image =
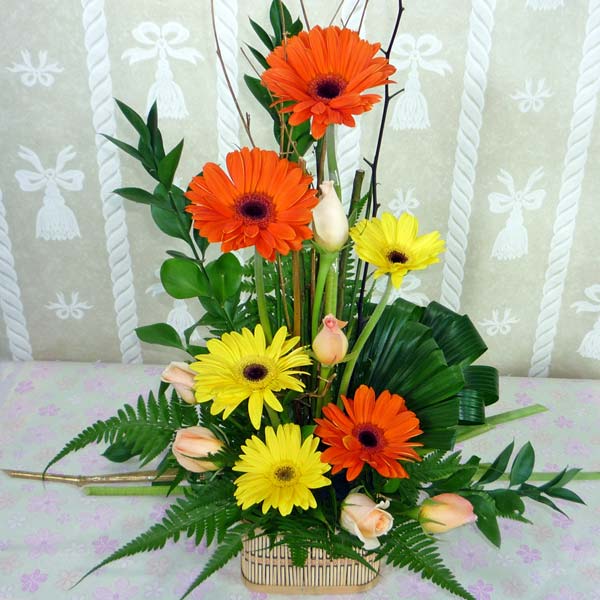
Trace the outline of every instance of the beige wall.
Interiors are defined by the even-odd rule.
[[[449,244],[443,263],[405,281],[402,295],[417,302],[436,299],[471,316],[491,348],[485,362],[498,365],[503,373],[596,378],[600,376],[600,177],[600,135],[596,106],[600,73],[600,0],[408,0],[393,58],[400,69],[394,79],[408,90],[394,101],[385,140],[379,196],[390,211],[410,210],[421,219],[423,230],[439,229]],[[114,96],[144,112],[151,89],[175,89],[167,80],[171,76],[180,92],[177,100],[161,104],[163,129],[169,146],[186,137],[181,183],[237,145],[246,143],[216,62],[210,25],[209,2],[85,0],[4,0],[0,42],[0,135],[3,155],[0,164],[0,304],[5,327],[0,328],[0,358],[164,362],[173,355],[138,343],[132,332],[137,325],[199,316],[192,302],[177,306],[158,288],[155,274],[167,249],[178,245],[155,230],[145,207],[129,204],[124,207],[109,191],[121,185],[144,185],[139,167],[95,136],[95,130],[127,138],[130,134],[110,99]],[[271,147],[269,127],[240,79],[248,66],[237,49],[246,42],[257,43],[246,16],[266,23],[267,0],[216,0],[218,28],[227,64],[261,145]],[[358,128],[339,133],[344,182],[363,156],[372,156],[379,111],[364,116]],[[369,39],[386,41],[393,17],[391,0],[371,0],[363,30]],[[305,0],[312,24],[327,24],[338,1]],[[161,35],[171,44],[165,60],[159,60],[156,42]],[[357,0],[345,0],[336,21],[346,17]],[[298,14],[300,4],[290,0],[289,7]],[[52,174],[59,160],[58,179]]]

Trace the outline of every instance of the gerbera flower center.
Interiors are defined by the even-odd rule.
[[[266,194],[258,192],[244,193],[235,200],[235,208],[236,212],[243,220],[247,224],[261,225],[272,221],[273,213],[273,201],[271,197]]]
[[[298,469],[292,462],[286,461],[284,462],[280,462],[275,465],[272,471],[272,475],[271,479],[272,485],[279,487],[288,487],[296,485],[300,474]]]
[[[321,75],[312,80],[308,85],[308,93],[315,98],[326,101],[331,100],[341,95],[347,86],[347,81],[339,75],[335,74],[330,74],[328,75]]]
[[[390,262],[395,263],[403,264],[407,262],[408,258],[405,253],[397,250],[393,250],[387,253],[387,258]]]
[[[375,450],[380,449],[383,441],[383,432],[378,427],[371,424],[359,424],[353,433],[365,450]]]
[[[243,376],[248,380],[252,382],[258,382],[263,380],[268,374],[269,370],[265,365],[258,363],[252,363],[243,368]]]

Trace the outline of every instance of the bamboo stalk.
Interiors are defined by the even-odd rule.
[[[176,470],[169,470],[157,477],[157,470],[138,471],[101,475],[73,475],[37,472],[8,469],[1,470],[10,477],[38,481],[64,483],[81,487],[93,484],[136,483],[150,482],[148,483],[163,483],[172,481],[175,478]]]

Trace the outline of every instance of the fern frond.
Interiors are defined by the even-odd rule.
[[[164,547],[167,541],[172,538],[176,543],[184,531],[187,537],[194,537],[197,545],[204,538],[209,545],[215,538],[220,542],[225,539],[228,529],[240,519],[241,512],[233,495],[233,484],[227,479],[193,487],[192,491],[186,492],[186,498],[181,498],[168,508],[161,522],[156,524],[114,552],[84,575],[80,581],[103,566],[122,558],[143,552],[153,551]]]
[[[452,475],[461,468],[460,461],[460,452],[456,452],[449,454],[442,450],[437,450],[427,455],[419,462],[406,462],[404,465],[411,479],[427,483],[444,479]]]
[[[426,534],[418,522],[404,517],[397,517],[395,527],[385,536],[384,541],[376,553],[389,564],[400,568],[405,567],[420,574],[422,578],[430,580],[440,587],[466,600],[475,600],[473,596],[458,583],[451,571],[444,565],[437,549],[434,538]]]
[[[185,598],[197,587],[241,552],[243,548],[243,539],[247,535],[254,529],[254,525],[247,523],[240,523],[228,531],[224,536],[219,545],[206,564],[203,570],[190,585],[180,600]]]
[[[176,430],[184,427],[198,424],[198,416],[194,407],[183,403],[174,394],[169,402],[164,394],[158,394],[158,400],[151,391],[146,402],[141,395],[137,403],[137,411],[131,406],[127,404],[117,412],[117,415],[103,421],[98,421],[85,429],[68,443],[64,447],[45,467],[44,473],[54,464],[72,452],[80,450],[93,443],[105,442],[111,444],[122,442],[128,447],[132,457],[138,455],[143,466],[167,448]]]

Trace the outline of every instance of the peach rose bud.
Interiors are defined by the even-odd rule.
[[[344,245],[348,239],[349,231],[348,222],[345,211],[339,199],[335,190],[333,181],[325,181],[320,185],[321,193],[320,203],[313,210],[313,222],[314,238],[319,247],[329,252],[338,252]]]
[[[342,510],[340,518],[340,523],[343,528],[359,538],[363,543],[364,548],[368,550],[376,548],[380,545],[378,537],[389,532],[393,525],[393,515],[382,509],[389,508],[389,500],[376,503],[363,493],[352,493],[347,496],[342,505]]]
[[[182,400],[189,404],[193,404],[196,402],[193,389],[196,373],[191,369],[187,363],[183,362],[171,362],[161,375],[161,381],[168,383],[173,387]]]
[[[340,329],[348,323],[337,319],[333,314],[327,314],[322,321],[323,326],[313,341],[312,348],[317,360],[327,366],[332,366],[343,360],[346,355],[348,348],[348,341],[346,336]]]
[[[443,493],[424,501],[420,510],[418,518],[424,530],[429,533],[442,533],[469,523],[476,521],[478,517],[474,514],[472,504],[467,500],[461,496],[451,493]]]
[[[172,451],[178,463],[183,467],[191,472],[200,473],[216,470],[218,467],[213,463],[203,458],[211,454],[216,454],[223,447],[223,443],[208,429],[200,426],[194,426],[178,430],[172,447]]]

